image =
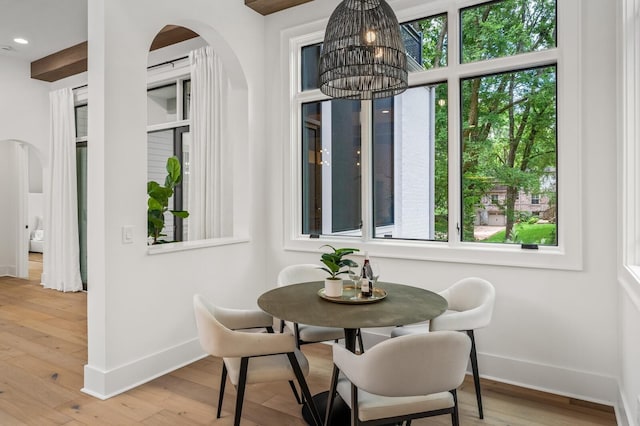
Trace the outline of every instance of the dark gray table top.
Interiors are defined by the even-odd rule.
[[[379,282],[376,287],[386,290],[387,295],[384,299],[374,303],[362,304],[343,304],[325,300],[318,295],[318,291],[324,286],[324,282],[318,281],[291,285],[275,288],[264,293],[258,299],[258,304],[261,309],[277,318],[289,321],[319,326],[334,327],[349,329],[381,327],[411,324],[431,319],[443,313],[447,308],[447,301],[441,296],[431,291],[407,285]]]

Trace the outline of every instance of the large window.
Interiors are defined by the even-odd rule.
[[[423,86],[416,86],[393,98],[378,99],[373,102],[372,120],[373,128],[372,136],[371,175],[373,197],[372,220],[374,238],[391,238],[447,241],[448,236],[448,191],[447,130],[448,124],[447,83],[440,83]]]
[[[147,168],[148,180],[164,184],[166,173],[166,162],[169,157],[176,156],[181,164],[182,172],[182,180],[174,190],[174,194],[169,201],[169,210],[188,210],[189,159],[190,143],[189,123],[190,93],[191,85],[187,75],[179,78],[157,84],[147,90],[148,143]],[[188,218],[184,219],[173,215],[168,210],[165,214],[165,227],[163,231],[165,241],[184,241],[188,239]]]
[[[567,147],[576,144],[571,109],[566,107],[566,129],[559,129],[559,90],[570,91],[559,87],[559,67],[570,63],[559,54],[558,27],[567,21],[559,18],[556,0],[503,0],[470,4],[464,1],[401,23],[402,33],[408,55],[410,88],[400,96],[372,101],[329,100],[318,90],[317,65],[322,43],[301,43],[297,94],[297,149],[300,154],[299,218],[294,221],[300,236],[351,236],[365,243],[380,240],[433,241],[449,247],[484,244],[558,248],[563,225],[557,205],[563,202],[558,188],[560,168],[572,160],[561,161],[558,137],[560,130],[573,138],[565,142]],[[558,0],[566,11],[577,7],[577,2]]]
[[[88,280],[87,259],[87,175],[88,171],[87,167],[88,163],[87,150],[88,124],[88,104],[79,104],[74,107],[76,142],[76,168],[77,190],[77,204],[79,247],[80,273],[84,291],[87,289]],[[86,102],[86,88],[83,94],[83,102]],[[75,94],[76,100],[79,96],[77,90]]]
[[[360,235],[361,219],[361,164],[360,103],[354,101],[336,100],[302,104],[302,190],[303,208],[302,221],[303,233],[312,235],[325,234]]]

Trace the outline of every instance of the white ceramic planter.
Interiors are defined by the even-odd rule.
[[[324,280],[325,286],[325,295],[329,297],[338,297],[342,296],[343,290],[343,279],[328,279],[328,278]]]

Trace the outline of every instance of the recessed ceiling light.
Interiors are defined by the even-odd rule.
[[[28,40],[27,40],[23,38],[17,37],[18,38],[14,38],[14,42],[18,43],[19,44],[27,44],[29,43]]]

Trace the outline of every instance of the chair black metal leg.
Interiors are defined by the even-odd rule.
[[[220,386],[218,404],[217,410],[217,414],[216,418],[220,418],[225,388],[227,375],[227,370],[226,365],[222,359],[222,370]]]
[[[238,382],[236,404],[235,413],[234,426],[240,426],[240,422],[243,403],[245,389],[247,376],[248,365],[249,357],[241,357],[241,363]]]
[[[299,385],[301,389],[302,394],[308,405],[314,421],[317,426],[322,426],[322,421],[312,397],[301,369],[297,359],[294,352],[288,352],[287,355],[291,365],[293,369]]]
[[[474,334],[474,330],[468,330],[467,333],[471,340],[472,345],[470,355],[475,388],[478,408],[479,414],[479,418],[482,419],[484,418],[483,413],[482,399],[481,394],[480,381],[478,369],[477,357],[475,341]]]
[[[361,354],[365,352],[363,342],[361,329],[358,329],[357,332],[358,346],[359,344],[360,352]]]
[[[455,389],[451,391],[454,401],[454,406],[453,410],[451,414],[452,418],[452,425],[455,426],[459,426],[459,416],[458,407],[457,392]]]
[[[289,383],[295,398],[298,404],[302,404],[303,402],[298,392],[293,381],[289,381]]]
[[[324,426],[330,426],[331,422],[331,414],[333,406],[335,399],[337,384],[339,375],[339,371],[338,367],[334,363],[333,369],[330,387],[326,408],[325,419]]]
[[[280,320],[280,333],[282,334],[284,332],[285,322],[284,320]]]
[[[269,334],[273,334],[274,332],[274,331],[273,327],[268,326],[267,328],[266,326],[266,329]]]
[[[299,327],[298,323],[294,323],[294,334],[297,348],[300,349],[300,340]]]
[[[358,409],[358,395],[357,388],[352,382],[351,387],[351,425],[354,426],[358,426],[359,424]]]

